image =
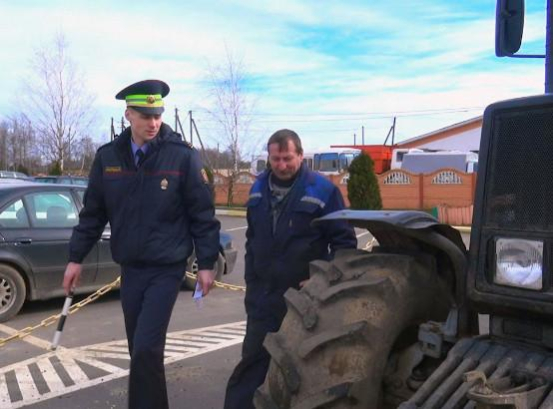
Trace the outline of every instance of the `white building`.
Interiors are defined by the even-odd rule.
[[[481,116],[448,126],[426,134],[424,134],[398,143],[394,146],[399,149],[413,149],[413,148],[425,150],[452,150],[465,152],[470,151],[475,152],[479,152],[483,116]]]

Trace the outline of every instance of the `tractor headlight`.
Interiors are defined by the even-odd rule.
[[[496,268],[494,280],[496,284],[504,285],[535,290],[541,290],[543,287],[543,242],[531,240],[499,238],[496,242]]]

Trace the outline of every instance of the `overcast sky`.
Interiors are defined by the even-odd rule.
[[[94,137],[98,141],[108,141],[110,117],[120,118],[125,106],[113,97],[120,89],[136,81],[149,78],[163,79],[171,86],[171,93],[166,99],[165,121],[172,125],[174,107],[185,113],[191,109],[207,145],[215,146],[218,140],[216,125],[207,113],[210,105],[206,79],[208,67],[224,62],[226,48],[243,63],[250,75],[246,90],[256,102],[250,138],[265,141],[273,131],[285,127],[297,130],[307,149],[323,148],[331,145],[352,143],[355,132],[361,142],[361,128],[365,126],[365,143],[383,144],[393,119],[397,115],[396,141],[403,140],[480,115],[486,105],[493,101],[543,92],[543,60],[496,58],[494,54],[495,0],[340,0],[336,1],[314,0],[141,1],[74,0],[58,1],[0,0],[2,46],[0,50],[1,77],[0,119],[14,113],[21,82],[29,73],[29,61],[36,48],[51,42],[57,33],[62,32],[69,45],[69,53],[83,72],[87,89],[96,96],[93,106],[99,113]],[[523,51],[543,54],[545,31],[545,0],[527,0]]]

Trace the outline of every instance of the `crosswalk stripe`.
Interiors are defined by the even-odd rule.
[[[203,342],[199,342],[188,340],[180,340],[182,343],[183,344],[195,347],[199,347],[197,348],[199,349],[214,345],[213,343]],[[171,342],[176,343],[176,341],[180,341],[173,338],[171,341]]]
[[[190,335],[185,334],[181,335],[173,335],[172,338],[175,339],[188,340],[196,342],[203,343],[204,346],[209,345],[217,344],[219,341],[215,339],[198,335]]]
[[[87,350],[86,352],[86,356],[98,359],[99,358],[111,358],[125,360],[130,360],[129,352],[123,353],[104,352],[92,350]]]
[[[88,376],[86,374],[73,358],[66,356],[59,356],[60,363],[66,371],[71,379],[75,385],[78,385],[84,383],[89,380]]]
[[[4,408],[5,407],[7,408],[11,401],[7,385],[5,378],[6,377],[2,375],[0,378],[0,407]]]
[[[212,330],[211,332],[221,333],[235,335],[245,335],[245,330],[243,329],[234,329],[231,328],[227,329],[222,329]]]
[[[180,346],[169,344],[167,344],[166,347],[166,353],[168,348],[169,350],[174,351],[180,351],[186,353],[194,352],[198,351],[199,348],[193,348],[185,346]]]
[[[40,394],[36,386],[31,374],[28,366],[26,366],[15,369],[15,374],[17,381],[23,400],[35,400]]]
[[[70,349],[62,348],[0,369],[0,408],[16,409],[24,406],[123,377],[128,375],[128,364],[130,360],[126,340],[118,340]],[[244,322],[240,322],[168,333],[164,361],[166,365],[175,362],[242,343],[244,335]],[[106,358],[122,360],[123,368],[101,360]],[[85,364],[93,368],[98,375],[87,375],[87,371],[79,363]],[[17,383],[8,387],[6,374]]]
[[[233,339],[237,336],[236,335],[224,334],[219,333],[210,331],[211,332],[206,332],[202,334],[205,336],[216,337],[226,339]]]
[[[54,368],[51,362],[48,358],[40,358],[36,363],[50,391],[54,390],[58,390],[64,388],[65,386],[58,374]]]
[[[108,373],[117,373],[122,371],[126,371],[123,368],[103,362],[103,361],[91,359],[91,358],[85,355],[83,355],[76,357],[76,359],[81,362],[85,363],[89,365],[100,369]]]
[[[97,348],[96,349],[100,352],[108,351],[111,352],[116,352],[123,353],[128,355],[129,353],[128,347],[125,342],[125,346],[113,345],[104,345]]]

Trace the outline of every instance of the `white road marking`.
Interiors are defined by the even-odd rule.
[[[7,408],[14,409],[94,386],[115,379],[127,376],[130,358],[128,353],[126,340],[120,340],[70,349],[62,348],[0,369],[0,408]],[[245,332],[245,321],[209,327],[174,332],[168,334],[164,361],[166,365],[171,363],[242,343]],[[49,391],[44,393],[40,392],[30,372],[31,364],[36,364]],[[79,364],[79,361],[105,373],[105,375],[90,378]],[[6,374],[14,372],[17,381],[16,385],[7,383]],[[121,361],[121,366],[104,362],[101,358],[115,358]],[[61,371],[57,369],[58,365],[62,366],[70,380],[62,379]],[[59,364],[53,365],[50,359],[55,357],[59,360]],[[64,381],[70,385],[65,386]]]
[[[61,365],[65,370],[68,374],[74,385],[78,385],[89,380],[88,377],[82,369],[72,357],[67,354],[66,355],[58,356]]]
[[[355,236],[358,238],[365,236],[371,233],[368,231],[361,233]]]
[[[238,227],[224,230],[227,232],[230,232],[235,231],[247,229],[247,226],[241,226],[243,227]]]
[[[46,350],[50,350],[51,342],[41,339],[31,335],[28,335],[20,339],[21,341],[26,342],[32,345]],[[0,331],[7,334],[11,336],[19,331],[3,324],[0,324]],[[57,348],[62,348],[61,346]]]
[[[5,378],[1,378],[3,379],[0,379],[0,407],[4,408],[4,407],[8,408],[7,403],[12,401],[11,400]]]
[[[24,401],[33,401],[37,399],[40,395],[40,394],[31,375],[29,367],[25,366],[26,367],[19,367],[15,369],[15,373],[18,385],[22,396]]]
[[[46,383],[50,389],[58,390],[65,388],[65,386],[62,381],[57,372],[54,368],[50,360],[46,358],[40,358],[36,363]]]

